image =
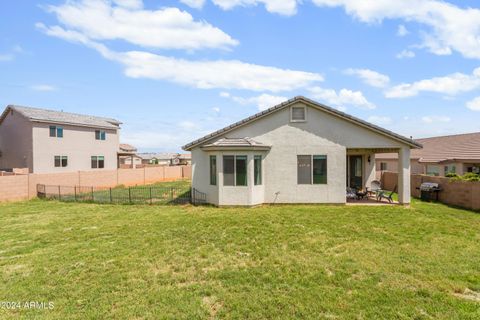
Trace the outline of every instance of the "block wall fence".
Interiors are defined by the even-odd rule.
[[[170,181],[182,179],[191,179],[191,166],[161,166],[157,167],[147,167],[135,169],[102,170],[94,171],[82,171],[63,173],[15,175],[7,176],[0,176],[0,202],[25,200],[35,198],[37,194],[37,184],[71,186],[113,187],[119,185],[131,186],[136,185],[140,185],[164,181]]]
[[[414,174],[411,177],[411,192],[413,197],[420,198],[420,190],[416,189],[424,182],[431,182],[439,184],[442,190],[439,194],[439,201],[445,204],[456,206],[472,210],[480,210],[480,182],[458,181],[453,181],[448,178]],[[397,182],[397,173],[391,172],[383,172],[381,179],[382,187],[387,190],[393,190]]]

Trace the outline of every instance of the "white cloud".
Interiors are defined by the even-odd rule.
[[[348,69],[344,71],[347,74],[356,76],[363,80],[365,83],[371,86],[381,88],[385,87],[389,84],[390,80],[390,78],[389,77],[385,75],[372,70],[366,69]]]
[[[403,98],[415,96],[424,91],[451,95],[455,95],[462,92],[472,91],[480,88],[480,67],[475,69],[471,75],[460,73],[455,73],[447,76],[421,80],[413,83],[405,83],[392,87],[385,92],[385,96],[388,98]]]
[[[480,59],[480,9],[472,8],[461,8],[457,6],[443,1],[435,0],[404,0],[400,1],[378,0],[312,0],[317,6],[343,7],[348,14],[353,16],[363,22],[370,23],[379,23],[386,19],[402,19],[405,21],[413,21],[426,26],[430,28],[430,32],[425,34],[424,39],[423,46],[429,49],[433,54],[449,54],[454,50],[460,52],[464,57]]]
[[[335,107],[342,107],[342,112],[346,106],[353,106],[366,109],[374,109],[377,107],[375,105],[367,100],[361,91],[353,91],[346,89],[342,89],[338,92],[332,89],[325,89],[317,86],[317,87],[308,88],[313,98],[325,103],[331,105]]]
[[[226,89],[240,89],[256,91],[269,91],[273,92],[286,91],[307,87],[313,83],[324,80],[320,74],[278,68],[247,63],[236,60],[194,61],[164,56],[141,51],[116,52],[109,49],[104,45],[91,40],[79,32],[63,29],[57,26],[47,27],[42,24],[37,24],[38,28],[47,34],[69,41],[83,44],[98,51],[104,58],[121,63],[125,68],[125,74],[132,78],[145,78],[157,80],[164,80],[192,87],[203,89],[211,89],[215,88]]]
[[[39,84],[35,85],[32,85],[30,88],[35,91],[46,92],[56,91],[57,89],[56,87],[51,85],[45,84]]]
[[[202,8],[205,3],[206,0],[181,0],[179,1],[193,8],[199,9]]]
[[[390,117],[382,116],[371,116],[366,120],[369,122],[378,125],[387,125],[392,123],[392,119]]]
[[[117,0],[113,3],[106,0],[78,0],[76,1],[68,1],[62,5],[55,6],[50,4],[46,9],[55,14],[59,22],[73,31],[78,31],[90,39],[95,40],[123,40],[127,42],[145,47],[165,49],[183,49],[192,50],[206,48],[216,48],[227,49],[239,43],[221,30],[204,21],[195,21],[189,13],[176,8],[163,8],[156,10],[142,10],[143,4],[142,0]]]
[[[467,102],[466,106],[471,110],[476,111],[480,111],[480,96],[478,97],[477,97],[472,100]]]
[[[16,57],[12,54],[8,53],[6,54],[0,54],[0,62],[2,61],[6,62],[7,61],[11,61]]]
[[[403,37],[409,34],[409,32],[407,28],[403,25],[399,25],[397,30],[397,34],[399,37]]]
[[[193,130],[198,128],[197,124],[191,121],[186,120],[179,122],[179,127],[185,130]]]
[[[233,96],[232,95],[231,99],[240,104],[246,105],[251,104],[253,104],[257,106],[260,111],[262,111],[279,104],[288,100],[288,98],[283,96],[277,96],[266,94],[260,94],[262,95],[248,98]]]
[[[405,49],[396,55],[396,58],[401,59],[407,58],[411,58],[415,57],[415,52],[411,51],[412,50],[407,50]]]
[[[221,92],[220,92],[219,96],[224,98],[228,98],[230,97],[230,93],[228,92],[223,92],[225,91]]]
[[[222,9],[227,10],[231,9],[237,6],[250,6],[260,4],[264,4],[268,12],[275,13],[288,16],[293,15],[297,13],[297,0],[212,0],[215,4],[221,7]]]
[[[216,113],[220,113],[221,109],[218,107],[213,107],[212,110],[213,111]]]
[[[422,117],[422,122],[429,124],[441,122],[446,123],[451,121],[451,119],[449,117],[445,116],[426,116]]]

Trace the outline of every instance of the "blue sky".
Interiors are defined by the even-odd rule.
[[[123,121],[122,141],[134,144],[142,150],[179,151],[181,145],[293,96],[303,95],[407,136],[420,137],[480,131],[480,5],[475,1],[407,0],[403,1],[313,0],[184,0],[180,1],[140,0],[31,0],[0,2],[0,99],[2,105],[17,104],[114,117]]]

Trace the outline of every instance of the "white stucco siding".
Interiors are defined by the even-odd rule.
[[[10,111],[0,125],[0,151],[2,154],[0,157],[0,169],[23,168],[28,168],[31,173],[33,169],[32,152],[32,125],[28,120],[17,112],[13,111]]]
[[[406,145],[397,140],[311,107],[307,107],[307,122],[290,122],[290,106],[227,133],[221,137],[236,138],[248,137],[258,142],[271,146],[271,150],[266,152],[263,166],[264,176],[263,190],[257,190],[249,195],[249,188],[243,187],[225,187],[219,178],[219,201],[215,204],[226,205],[248,205],[261,200],[266,203],[345,203],[346,173],[346,161],[347,149],[378,148],[399,148]],[[327,155],[327,184],[301,185],[297,184],[297,155]],[[196,172],[199,166],[207,171],[207,176],[194,174],[193,179],[195,184],[201,191],[208,183],[208,153],[197,147],[192,151],[192,160]],[[370,164],[364,159],[365,166],[364,173],[365,182],[369,182],[375,178],[375,159],[372,153]],[[221,158],[217,158],[219,170],[222,175]],[[219,139],[217,137],[206,143]]]
[[[192,187],[196,189],[201,192],[206,193],[207,197],[207,202],[215,205],[219,205],[219,190],[218,192],[219,178],[218,168],[221,157],[217,153],[213,152],[205,152],[198,148],[196,148],[191,152],[192,160]],[[210,155],[217,155],[217,185],[210,185]]]
[[[49,137],[49,128],[50,124],[44,123],[34,123],[33,130],[33,145],[34,173],[66,172],[82,170],[112,170],[117,168],[117,153],[119,149],[119,143],[118,130],[110,129],[106,129],[106,140],[95,140],[95,128],[65,125],[57,125],[63,127],[63,138]],[[91,169],[91,156],[104,156],[105,165],[103,169]],[[54,156],[68,156],[68,163],[67,167],[54,167]]]

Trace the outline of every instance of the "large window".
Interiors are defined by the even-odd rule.
[[[63,127],[53,126],[49,126],[49,133],[50,137],[55,137],[62,138],[63,136]]]
[[[261,155],[258,155],[254,156],[254,185],[262,185],[262,157]]]
[[[324,155],[314,155],[313,158],[313,184],[327,184],[327,157]]]
[[[98,140],[106,140],[106,131],[102,130],[95,130],[95,139]]]
[[[435,165],[427,165],[427,175],[435,176],[439,176],[439,166]]]
[[[54,166],[57,167],[67,167],[68,163],[68,157],[66,156],[54,156]]]
[[[454,164],[451,164],[444,166],[444,174],[446,175],[450,173],[451,174],[455,174],[456,172],[456,166]]]
[[[216,185],[217,183],[217,167],[216,156],[212,156],[214,155],[210,156],[210,184],[212,185]]]
[[[104,156],[92,156],[91,159],[91,168],[95,169],[98,168],[104,168]]]
[[[224,186],[247,186],[247,156],[240,155],[238,156],[223,156],[223,170]]]
[[[327,184],[327,155],[297,155],[297,180],[298,184]]]

